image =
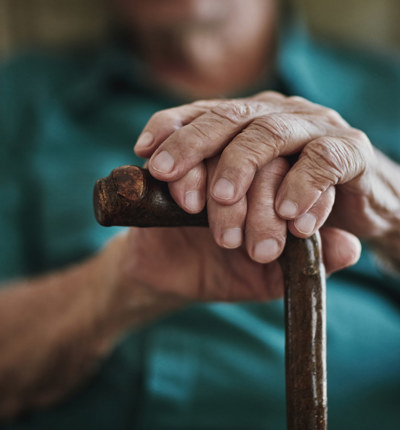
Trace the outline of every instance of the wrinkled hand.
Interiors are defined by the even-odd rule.
[[[227,248],[238,248],[244,240],[249,254],[257,262],[271,262],[279,256],[283,249],[288,228],[297,237],[308,237],[323,225],[332,211],[337,214],[335,227],[345,227],[360,236],[367,235],[374,226],[367,214],[360,213],[359,209],[370,190],[370,172],[376,162],[372,146],[364,133],[351,127],[334,111],[297,97],[286,97],[277,93],[267,92],[245,99],[201,101],[157,113],[149,121],[135,147],[136,153],[143,157],[150,157],[149,168],[152,175],[161,180],[169,182],[172,195],[182,208],[193,213],[200,211],[207,200],[210,226],[217,244]],[[340,185],[341,204],[334,206],[336,185]],[[297,156],[297,161],[290,167],[287,156]],[[359,217],[352,222],[348,219],[355,215]]]
[[[197,301],[256,301],[277,299],[283,296],[283,279],[280,265],[276,260],[268,264],[260,264],[250,258],[244,247],[233,250],[223,249],[215,243],[211,231],[205,228],[151,228],[147,229],[131,228],[128,233],[114,239],[113,255],[119,255],[116,272],[118,277],[116,294],[127,303],[136,300],[134,296],[142,291],[159,301],[182,303]],[[321,230],[322,243],[329,243],[324,254],[324,261],[327,273],[340,269],[357,259],[360,251],[358,243],[352,235],[341,230],[330,228]],[[351,245],[343,247],[343,243]]]

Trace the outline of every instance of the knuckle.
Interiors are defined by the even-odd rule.
[[[237,170],[238,177],[248,176],[249,172],[254,172],[260,169],[263,165],[266,158],[266,152],[269,153],[273,152],[275,155],[275,146],[269,143],[260,143],[263,141],[258,141],[253,134],[250,136],[242,137],[234,139],[224,152],[227,152],[227,159],[235,158],[236,160],[240,160],[240,164],[236,161],[235,165]],[[232,164],[227,162],[227,165]]]
[[[361,140],[349,138],[349,135],[338,137],[327,136],[310,142],[304,149],[301,155],[301,160],[304,156],[307,160],[306,164],[309,170],[309,176],[314,179],[315,186],[320,180],[322,184],[329,184],[333,185],[353,178],[364,171],[366,168],[368,156],[365,155],[365,151],[360,150],[360,145],[370,145],[369,141],[362,132],[355,131],[350,133],[353,136],[358,136]]]
[[[159,124],[173,124],[176,129],[177,129],[181,126],[181,122],[179,118],[173,108],[171,109],[165,109],[157,112],[152,115],[149,122],[155,123],[158,127]]]
[[[367,135],[362,131],[358,129],[349,129],[348,139],[348,143],[349,147],[353,154],[354,162],[358,163],[358,171],[360,172],[364,171],[369,163],[373,160],[375,156],[374,152],[373,147]]]
[[[350,135],[355,139],[362,141],[362,140],[366,140],[368,139],[365,133],[359,129],[353,128],[352,128],[350,132]]]
[[[243,123],[243,121],[246,121],[254,115],[256,104],[246,101],[233,100],[229,101],[225,101],[220,103],[210,110],[211,112],[224,120],[228,120],[236,125]]]
[[[246,203],[242,201],[242,200],[233,205],[231,206],[224,206],[218,205],[214,214],[212,215],[215,220],[222,228],[243,226],[245,221],[246,213]]]
[[[347,169],[346,165],[348,162],[343,146],[338,144],[339,142],[337,138],[324,137],[326,138],[316,140],[310,143],[305,147],[301,156],[301,160],[305,159],[306,161],[304,165],[306,172],[312,180],[314,186],[321,191],[325,191],[328,185],[336,184],[343,175],[343,171]]]
[[[288,139],[291,133],[289,128],[287,124],[282,119],[279,115],[265,115],[254,120],[251,125],[251,131],[256,135],[260,142],[269,147],[272,146],[274,157],[276,157],[279,155],[281,148]]]
[[[325,170],[318,167],[312,166],[308,163],[306,163],[298,168],[299,173],[299,177],[304,178],[304,182],[305,186],[309,187],[320,195],[325,192],[328,187],[333,184],[337,184],[337,181],[333,175]]]
[[[263,237],[274,238],[283,249],[285,242],[285,236],[286,230],[278,223],[274,223],[269,220],[267,224],[261,216],[257,218],[252,220],[251,222],[247,221],[245,227],[245,235],[247,239],[258,240]],[[268,225],[268,227],[265,226]]]
[[[154,121],[158,121],[166,118],[170,115],[170,111],[169,109],[165,109],[165,110],[158,111],[154,113],[151,117],[151,120]]]
[[[286,175],[290,167],[289,161],[285,158],[281,157],[277,157],[271,164],[271,169],[273,174],[274,172],[277,176],[282,177]]]
[[[191,189],[200,189],[204,186],[205,180],[206,175],[204,167],[201,166],[203,165],[198,165],[193,168],[189,170],[189,172],[180,180],[181,182],[186,184],[186,188]],[[178,182],[180,181],[175,181]]]
[[[300,105],[300,104],[308,108],[311,106],[315,106],[313,105],[315,104],[308,100],[303,97],[299,96],[291,96],[287,98],[288,103],[292,104],[296,106]]]
[[[283,179],[289,170],[289,162],[282,157],[278,157],[278,158],[260,168],[257,174],[257,184],[260,182],[264,187],[268,187],[267,189],[273,188],[280,184]]]
[[[369,139],[367,135],[362,131],[358,129],[352,128],[348,131],[348,134],[349,138],[353,140],[358,146],[367,147],[371,147],[371,144]]]
[[[151,115],[150,120],[149,118],[148,124],[156,123],[154,124],[156,124],[160,122],[160,118],[164,117],[163,116],[163,111],[159,111]]]
[[[327,121],[333,125],[348,126],[347,122],[346,122],[338,112],[333,109],[329,108],[324,108],[322,114],[326,119]]]
[[[192,122],[182,129],[183,133],[182,137],[186,137],[186,134],[189,134],[189,138],[194,136],[202,141],[207,140],[209,140],[211,137],[209,132],[209,128],[201,126],[202,125],[195,122]]]
[[[225,160],[221,164],[223,173],[222,176],[229,178],[235,185],[239,194],[247,191],[250,186],[253,179],[257,171],[259,162],[253,154],[246,154],[241,158],[241,163],[230,163]]]
[[[308,100],[307,100],[303,97],[295,95],[296,96],[292,96],[288,97],[289,102],[290,101],[299,102],[305,103],[303,102],[308,102]]]

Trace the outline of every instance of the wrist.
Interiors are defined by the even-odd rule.
[[[97,289],[102,295],[99,310],[110,329],[120,331],[137,328],[150,323],[155,320],[186,305],[187,301],[173,294],[163,293],[148,285],[143,281],[131,275],[127,275],[126,265],[127,257],[127,242],[129,238],[127,233],[122,233],[113,238],[94,259],[94,271],[96,279]],[[134,259],[135,255],[129,255],[129,259]]]

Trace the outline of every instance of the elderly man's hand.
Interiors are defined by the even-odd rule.
[[[280,266],[276,260],[268,264],[261,264],[252,260],[243,246],[233,250],[227,250],[217,245],[209,228],[152,228],[146,229],[132,228],[125,234],[117,236],[110,244],[106,252],[108,264],[114,259],[114,270],[108,270],[116,275],[112,280],[112,290],[119,306],[115,312],[123,314],[125,309],[133,307],[135,319],[139,312],[137,303],[142,303],[140,297],[145,295],[150,303],[161,303],[179,306],[192,302],[225,301],[231,302],[244,301],[267,301],[283,297],[283,278]],[[321,233],[321,241],[325,251],[323,256],[327,274],[354,263],[358,259],[360,251],[359,243],[353,235],[335,228],[322,228]]]
[[[369,208],[372,198],[372,182],[376,168],[376,154],[366,134],[353,128],[336,112],[297,97],[288,97],[272,92],[265,92],[250,98],[243,99],[202,101],[159,112],[151,118],[138,141],[135,150],[139,156],[150,157],[149,166],[151,174],[161,180],[169,182],[171,192],[178,204],[187,211],[195,213],[201,210],[207,200],[210,224],[216,243],[227,248],[238,248],[244,239],[249,255],[257,262],[271,262],[279,256],[284,247],[287,227],[297,237],[308,237],[323,225],[330,215],[336,227],[344,228],[361,237],[372,237],[379,234],[380,226]],[[289,164],[288,157],[293,159],[294,165]]]

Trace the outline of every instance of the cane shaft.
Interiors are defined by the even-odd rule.
[[[326,305],[325,301],[326,293],[324,267],[321,260],[319,233],[307,239],[299,239],[289,235],[280,262],[284,274],[285,290],[285,345],[287,428],[291,430],[327,430],[327,386],[326,363]]]
[[[325,309],[325,282],[324,269],[321,262],[320,245],[316,235],[308,239],[299,239],[289,235],[284,252],[279,260],[284,274],[285,287],[286,371],[287,423],[288,430],[325,430],[327,425],[326,368]],[[95,215],[99,223],[106,226],[113,225],[147,227],[208,226],[206,210],[196,215],[186,214],[174,201],[169,194],[167,185],[151,177],[148,171],[134,166],[124,166],[114,170],[108,177],[97,181],[94,192]]]

